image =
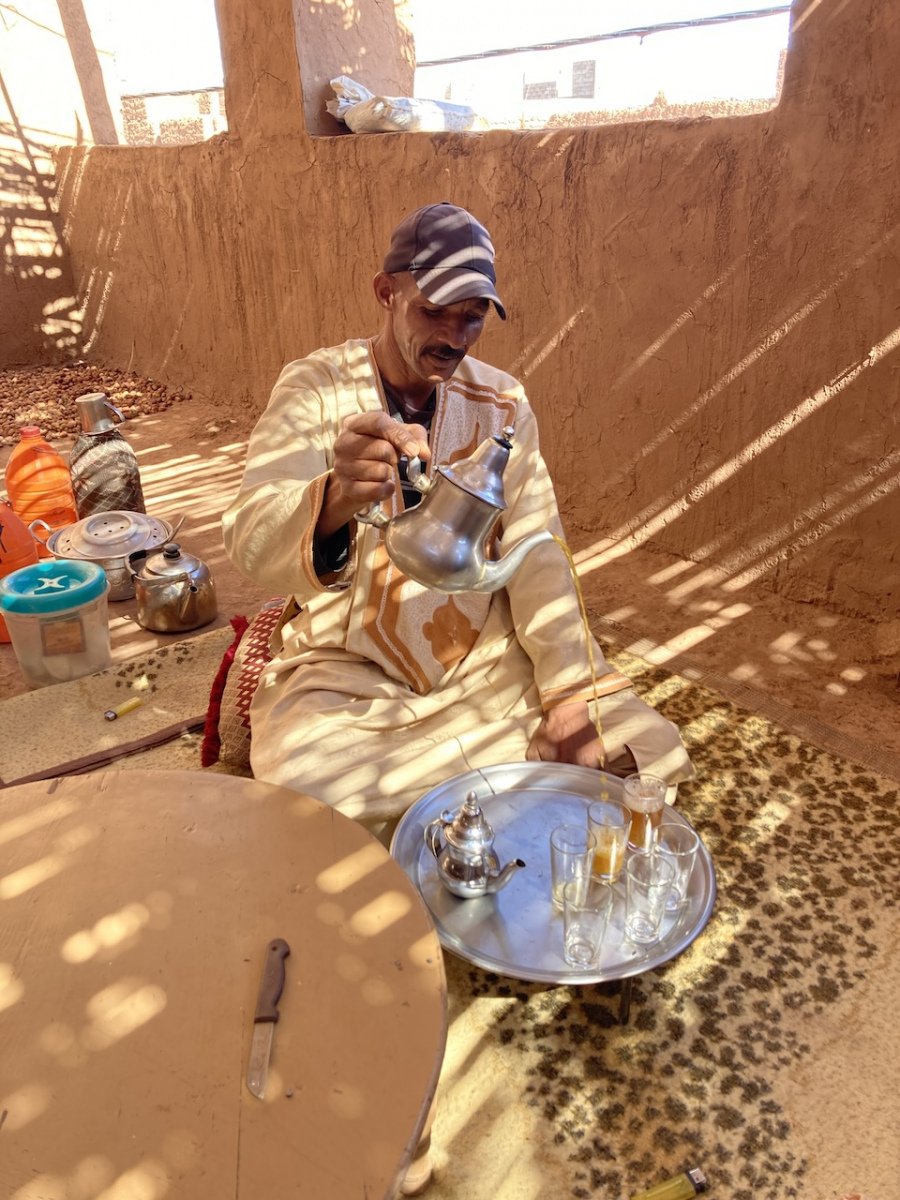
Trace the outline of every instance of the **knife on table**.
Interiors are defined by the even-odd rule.
[[[289,944],[283,939],[277,938],[270,942],[267,947],[262,978],[254,1019],[254,1030],[247,1076],[247,1085],[250,1091],[260,1099],[264,1098],[274,1027],[279,1018],[277,1003],[281,995],[285,979],[284,959],[290,954]]]

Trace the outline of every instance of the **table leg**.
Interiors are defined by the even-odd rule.
[[[435,1114],[437,1098],[435,1097],[431,1103],[422,1134],[411,1162],[400,1185],[399,1197],[409,1197],[421,1195],[431,1181],[433,1171],[430,1155],[431,1131]]]
[[[627,977],[621,981],[619,1011],[619,1021],[620,1025],[626,1025],[629,1019],[633,980],[633,977]]]

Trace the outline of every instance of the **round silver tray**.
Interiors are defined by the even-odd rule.
[[[684,906],[664,917],[659,941],[648,946],[629,942],[624,933],[624,878],[613,885],[614,901],[598,965],[588,970],[572,969],[563,958],[563,916],[551,904],[549,833],[559,824],[586,821],[586,808],[603,790],[614,798],[622,798],[621,780],[599,771],[563,764],[525,762],[492,766],[459,775],[422,796],[404,815],[395,832],[390,851],[421,894],[430,911],[442,946],[473,964],[516,979],[552,983],[594,983],[629,978],[667,962],[688,947],[706,925],[714,905],[716,889],[712,859],[702,840]],[[527,863],[500,892],[473,899],[462,899],[449,892],[439,880],[436,861],[424,841],[424,827],[446,810],[457,809],[473,790],[495,834],[494,849],[502,865],[518,856]],[[669,809],[665,819],[691,824],[675,809]]]

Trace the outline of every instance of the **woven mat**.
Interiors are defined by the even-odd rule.
[[[900,986],[900,814],[897,783],[814,745],[683,676],[669,674],[622,650],[610,650],[609,660],[635,680],[637,690],[681,728],[699,775],[679,790],[679,807],[698,827],[714,856],[719,894],[709,926],[681,957],[635,981],[629,1024],[620,1026],[618,986],[555,987],[502,978],[447,955],[451,1023],[433,1138],[436,1174],[428,1200],[623,1200],[693,1165],[709,1175],[711,1200],[829,1200],[859,1192],[871,1200],[896,1200],[900,1141],[900,1031],[893,1009]],[[227,628],[177,643],[97,676],[5,701],[0,777],[8,781],[59,761],[132,740],[203,713],[213,677],[233,633]],[[199,769],[199,734],[114,764]],[[144,697],[144,706],[116,722],[105,722],[103,710],[134,693]]]
[[[199,770],[199,749],[202,733],[195,728],[205,718],[211,686],[224,653],[235,635],[229,625],[182,641],[171,643],[94,675],[40,689],[2,701],[0,708],[4,735],[0,747],[0,781],[8,784],[89,756],[118,752],[127,755],[104,765],[111,769],[153,768]],[[137,696],[143,704],[114,722],[104,719],[105,711]],[[135,743],[172,732],[163,745],[134,756],[128,752]],[[194,726],[196,731],[177,734],[178,727]]]

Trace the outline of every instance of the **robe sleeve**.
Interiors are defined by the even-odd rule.
[[[314,536],[333,459],[333,447],[343,416],[338,394],[339,384],[326,365],[306,358],[285,367],[274,388],[268,405],[251,435],[240,491],[223,514],[223,538],[230,559],[244,575],[277,594],[293,596],[302,607],[314,594],[348,587],[355,567],[355,524],[351,526],[350,547],[346,565],[338,572],[318,578],[314,563]],[[358,411],[354,403],[346,412]]]
[[[594,694],[584,625],[568,561],[560,545],[548,541],[531,550],[506,586],[517,639],[532,660],[543,710],[574,701],[590,701]],[[504,475],[504,493],[508,508],[504,514],[502,539],[498,548],[501,554],[527,534],[546,529],[562,538],[562,528],[553,486],[539,449],[537,423],[528,401],[523,397],[518,404],[513,447]],[[610,668],[596,642],[591,640],[599,696],[631,687],[631,680]]]

